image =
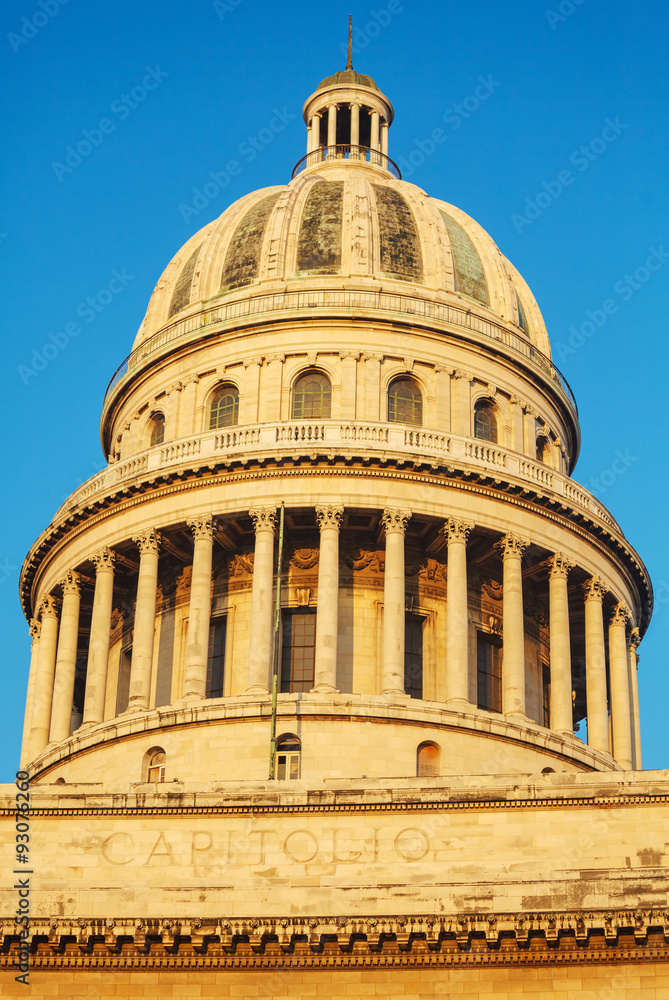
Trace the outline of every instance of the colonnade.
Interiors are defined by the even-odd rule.
[[[307,152],[311,153],[321,148],[321,119],[327,119],[327,147],[337,146],[337,122],[339,106],[336,102],[330,102],[325,108],[321,108],[312,114],[308,125]],[[388,134],[389,126],[388,122],[382,119],[379,111],[370,108],[370,139],[369,148],[388,156]],[[360,145],[360,116],[363,106],[361,102],[352,102],[346,106],[350,108],[350,145],[354,147]]]
[[[81,585],[80,575],[72,569],[61,582],[62,602],[50,594],[42,600],[38,620],[31,621],[32,648],[22,761],[35,759],[48,745],[69,737],[76,667]],[[609,670],[613,756],[623,768],[641,767],[636,650],[640,638],[625,604],[618,601],[608,624]],[[473,710],[469,697],[470,629],[467,599],[467,543],[474,524],[449,518],[440,530],[446,539],[448,560],[446,626],[445,702],[453,709]],[[385,534],[384,602],[381,693],[395,699],[404,697],[405,598],[405,535],[412,513],[405,509],[385,508],[381,519]],[[256,533],[251,599],[247,694],[268,693],[272,647],[275,528],[277,507],[263,506],[248,511]],[[527,722],[525,694],[525,642],[522,559],[529,542],[509,532],[496,543],[503,561],[503,633],[502,714]],[[207,514],[186,521],[194,536],[189,622],[181,705],[206,698],[213,548],[217,529],[215,516]],[[344,510],[340,505],[320,505],[315,508],[320,535],[314,690],[325,693],[337,691],[339,536]],[[140,555],[127,713],[149,710],[161,533],[151,528],[133,537]],[[574,564],[559,552],[548,558],[550,655],[550,729],[565,734],[572,734],[572,680],[568,578]],[[604,606],[606,585],[594,575],[583,584],[588,744],[597,751],[610,751]],[[96,574],[88,653],[82,727],[102,723],[104,716],[116,553],[106,546],[92,556]]]

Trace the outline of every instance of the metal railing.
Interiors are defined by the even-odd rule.
[[[293,170],[291,179],[295,178],[299,173],[308,168],[325,162],[341,160],[348,160],[368,163],[379,166],[389,171],[392,175],[401,180],[401,173],[397,164],[384,153],[366,146],[354,145],[334,145],[319,148],[308,153],[298,161]]]

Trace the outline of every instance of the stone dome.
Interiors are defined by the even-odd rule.
[[[317,88],[317,92],[338,85],[351,85],[367,87],[376,90],[380,90],[377,84],[370,76],[356,72],[351,68],[347,68],[332,75],[324,79]]]
[[[298,282],[313,287],[392,291],[415,299],[405,311],[420,311],[423,301],[464,306],[484,321],[512,323],[520,339],[550,357],[550,346],[543,318],[529,287],[485,230],[462,210],[423,191],[416,185],[397,179],[384,167],[334,158],[309,167],[287,184],[263,188],[243,197],[189,239],[170,262],[157,283],[134,345],[134,349],[170,325],[219,305],[245,300],[250,309],[253,298],[277,289],[295,289]]]

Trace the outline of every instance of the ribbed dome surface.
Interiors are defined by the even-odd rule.
[[[517,325],[519,334],[548,356],[551,351],[542,315],[526,283],[483,228],[461,210],[426,193],[413,184],[395,179],[386,170],[348,161],[323,163],[300,174],[287,185],[265,188],[246,195],[192,237],[172,259],[157,284],[135,342],[136,346],[177,320],[196,313],[224,298],[237,300],[272,290],[272,285],[294,288],[298,282],[334,287],[381,288],[416,296],[436,296],[445,303],[455,300],[476,312]]]
[[[375,81],[369,76],[358,73],[351,69],[346,69],[338,72],[324,79],[317,88],[317,92],[333,86],[342,85],[364,86],[376,90],[380,90]]]

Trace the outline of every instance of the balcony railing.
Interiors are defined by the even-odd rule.
[[[200,339],[244,318],[261,314],[291,310],[310,310],[345,311],[358,317],[362,312],[391,314],[398,317],[457,327],[478,338],[495,342],[524,357],[532,367],[553,383],[577,419],[578,411],[574,396],[566,379],[552,361],[520,334],[513,332],[501,324],[463,308],[404,293],[334,288],[320,288],[300,291],[282,291],[224,303],[210,310],[171,324],[139,345],[119,366],[110,381],[105,394],[105,405],[125,376],[141,369],[146,360],[170,344],[194,334]]]
[[[299,173],[308,168],[325,162],[343,160],[348,160],[358,162],[365,162],[379,166],[389,171],[392,175],[401,180],[401,173],[397,165],[385,154],[369,147],[357,145],[334,145],[319,148],[308,153],[298,161],[292,172],[292,178],[296,177]]]
[[[113,492],[121,483],[125,485],[186,464],[190,467],[212,466],[213,462],[264,456],[338,455],[348,459],[354,455],[394,457],[407,460],[425,458],[467,470],[486,470],[530,485],[534,488],[562,498],[565,505],[586,511],[619,532],[618,524],[590,493],[567,476],[548,466],[531,460],[517,452],[474,439],[398,424],[341,421],[337,420],[299,421],[293,420],[275,424],[262,424],[214,430],[157,446],[107,468],[77,489],[55,515],[54,522],[79,506]]]

